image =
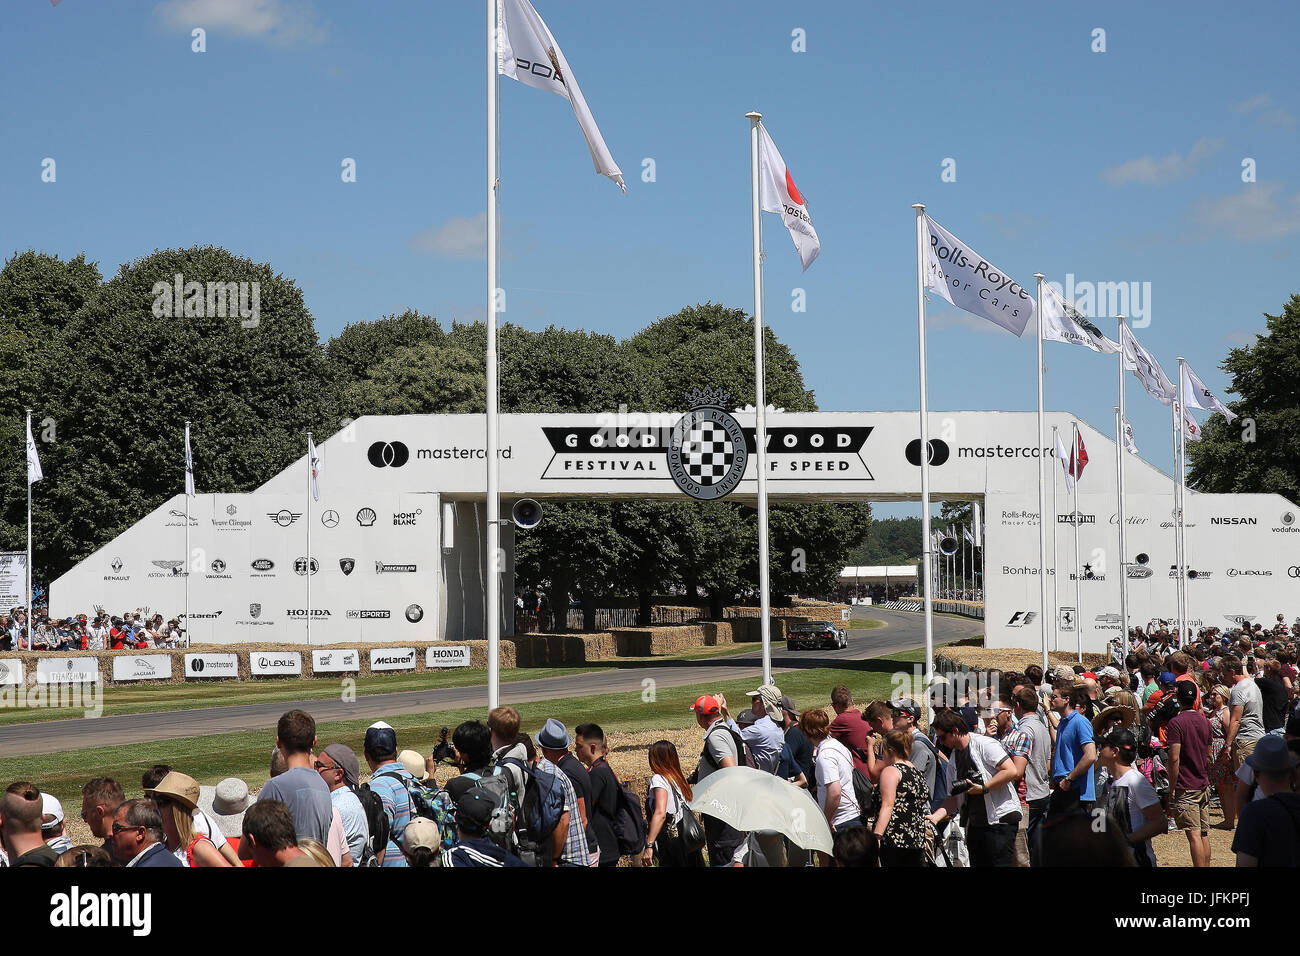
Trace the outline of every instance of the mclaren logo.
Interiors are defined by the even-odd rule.
[[[396,468],[402,467],[409,461],[410,453],[408,446],[401,442],[374,442],[367,451],[367,458],[372,465],[377,468],[391,467]]]

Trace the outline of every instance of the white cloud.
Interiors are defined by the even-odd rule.
[[[1192,175],[1201,161],[1221,149],[1224,144],[1222,140],[1203,137],[1196,142],[1187,154],[1174,152],[1162,157],[1148,155],[1129,160],[1117,166],[1106,169],[1102,178],[1114,185],[1137,183],[1163,185]]]
[[[410,241],[412,247],[417,250],[431,253],[439,258],[469,260],[485,258],[486,249],[486,212],[481,212],[473,217],[451,217],[441,224],[414,236]]]
[[[286,45],[322,42],[327,32],[310,0],[163,0],[153,11],[166,27],[188,31],[200,26],[210,33],[219,32]]]
[[[1284,106],[1274,106],[1270,94],[1262,93],[1251,97],[1233,106],[1232,111],[1243,114],[1257,113],[1257,120],[1259,124],[1276,126],[1284,128],[1294,128],[1297,124],[1297,118]]]
[[[1240,240],[1266,240],[1277,239],[1300,231],[1300,192],[1290,196],[1285,195],[1279,183],[1257,183],[1247,185],[1235,194],[1200,201],[1193,209],[1193,217],[1208,233],[1225,234]]]

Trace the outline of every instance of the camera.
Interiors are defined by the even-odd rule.
[[[956,796],[966,793],[972,787],[976,785],[979,781],[969,778],[954,781],[950,791],[952,795]]]
[[[439,730],[439,740],[431,754],[432,760],[436,763],[456,764],[454,747],[448,740],[449,728],[445,726]]]

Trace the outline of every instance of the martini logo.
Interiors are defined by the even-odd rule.
[[[304,557],[297,557],[294,562],[294,570],[297,575],[304,576],[308,574],[308,560]],[[319,571],[319,565],[317,559],[311,557],[310,562],[310,573],[315,574]]]
[[[324,527],[329,528],[333,528],[337,526],[340,520],[338,512],[334,510],[326,510],[321,517],[321,522]]]
[[[275,513],[268,513],[268,517],[281,527],[289,527],[301,517],[301,513],[293,513],[287,509],[283,509]]]
[[[1096,520],[1096,515],[1080,513],[1077,517],[1079,525],[1088,524],[1095,524]],[[1072,513],[1058,514],[1057,518],[1058,523],[1071,524],[1075,524],[1075,515]]]
[[[405,616],[409,623],[417,623],[423,618],[424,614],[422,607],[417,604],[411,604],[406,609]]]
[[[372,465],[377,468],[383,468],[387,467],[398,468],[403,466],[409,461],[410,453],[408,446],[401,442],[374,442],[367,451],[367,458]]]
[[[356,519],[361,527],[371,527],[375,522],[377,515],[373,509],[367,507],[359,509],[356,515]]]
[[[339,565],[342,572],[345,576],[349,576],[355,568],[355,558],[339,558]]]

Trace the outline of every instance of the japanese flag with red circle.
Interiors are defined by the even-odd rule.
[[[809,215],[806,202],[769,134],[760,122],[760,198],[762,211],[780,214],[794,242],[805,271],[820,253],[820,242]]]

